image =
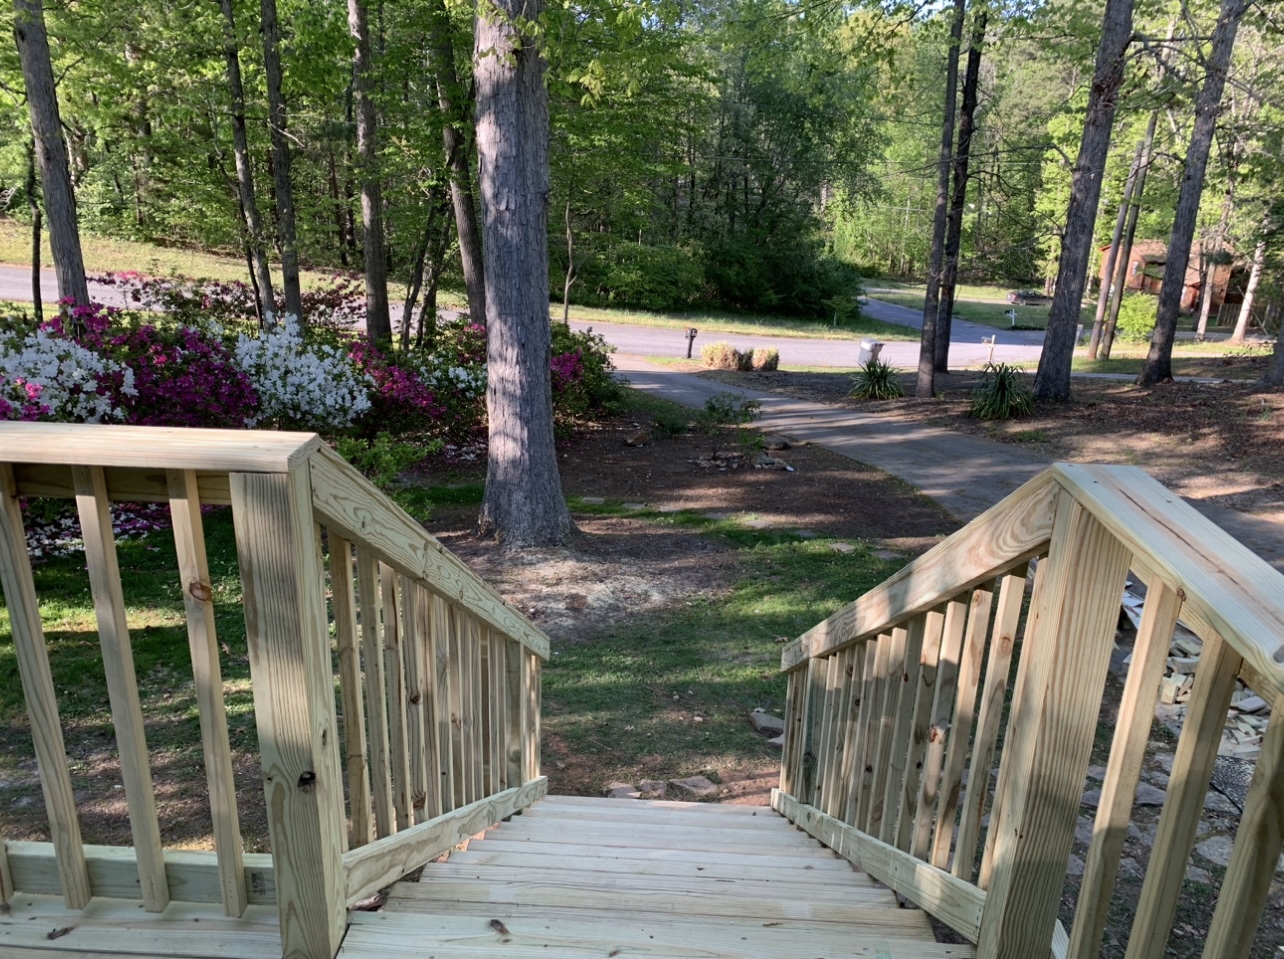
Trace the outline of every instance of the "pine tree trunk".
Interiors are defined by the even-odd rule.
[[[935,395],[936,332],[949,196],[949,187],[956,107],[959,52],[964,22],[966,0],[954,0],[954,11],[950,35],[950,47],[948,52],[945,96],[938,163],[938,181],[924,305],[916,388],[916,396],[929,398]]]
[[[1103,173],[1109,148],[1117,95],[1124,76],[1125,57],[1132,34],[1133,0],[1107,0],[1080,150],[1073,174],[1070,198],[1054,296],[1034,386],[1036,399],[1063,401],[1069,399],[1071,391],[1071,367],[1079,324],[1087,269],[1094,240],[1094,228],[1100,197]]]
[[[1123,233],[1145,145],[1144,140],[1139,142],[1126,180],[1104,269],[1104,278],[1098,291],[1096,311],[1087,354],[1088,361],[1096,361],[1105,325],[1105,316],[1118,260]]]
[[[26,187],[27,201],[32,221],[32,237],[31,270],[33,315],[37,325],[43,323],[43,296],[41,284],[41,248],[42,214],[38,196],[34,140],[29,140],[26,149],[27,172],[26,179]]]
[[[1184,159],[1185,168],[1175,211],[1162,284],[1159,294],[1158,314],[1147,357],[1137,381],[1137,385],[1154,385],[1172,379],[1171,356],[1207,165],[1231,56],[1240,21],[1252,0],[1222,0],[1217,23],[1213,33],[1210,52],[1205,62],[1205,82],[1196,99],[1194,129]]]
[[[981,9],[975,16],[965,73],[953,173],[953,192],[948,217],[945,243],[943,274],[935,336],[935,372],[947,374],[953,310],[960,255],[962,230],[967,191],[971,141],[978,98],[979,75],[987,22],[987,11]]]
[[[263,322],[269,326],[276,311],[275,299],[262,222],[257,206],[251,161],[249,155],[242,79],[232,0],[219,0],[223,16],[224,54],[232,109],[231,113],[235,162],[239,199],[246,230],[246,243],[250,256],[253,274],[263,306]]]
[[[430,66],[436,76],[439,103],[443,118],[443,146],[450,172],[451,193],[460,248],[461,264],[468,298],[470,315],[479,320],[486,316],[486,291],[482,240],[477,221],[469,159],[469,149],[465,133],[469,120],[467,107],[469,98],[459,82],[448,12],[443,0],[430,0],[429,9],[430,42],[428,48]]]
[[[1274,354],[1270,367],[1261,381],[1260,385],[1276,388],[1284,387],[1284,316],[1281,316],[1279,329],[1275,345]]]
[[[303,323],[295,222],[295,213],[290,171],[291,157],[287,131],[288,117],[283,95],[279,27],[277,17],[276,0],[261,0],[262,31],[264,50],[264,69],[268,95],[270,132],[271,136],[279,250],[282,269],[285,312]]]
[[[1251,317],[1254,299],[1261,279],[1265,258],[1266,244],[1264,240],[1259,240],[1255,252],[1249,277],[1235,327],[1229,342],[1233,344],[1240,344],[1244,342]]]
[[[561,489],[554,440],[550,366],[551,328],[549,317],[547,223],[549,193],[547,92],[543,82],[544,64],[535,41],[521,31],[540,17],[542,0],[496,0],[476,22],[474,73],[477,87],[477,137],[484,230],[488,357],[487,405],[489,424],[488,471],[478,527],[481,534],[494,537],[510,547],[559,545],[570,540],[575,531]]]
[[[1107,309],[1099,355],[1099,359],[1109,359],[1113,343],[1136,232],[1140,208],[1152,155],[1153,145],[1158,116],[1158,111],[1151,113],[1143,143],[1144,147],[1136,179],[1129,197],[1127,219],[1121,249],[1117,261]]]
[[[57,283],[60,299],[83,305],[90,303],[78,229],[75,197],[70,172],[67,147],[63,135],[43,9],[42,0],[14,0],[14,34],[20,58],[43,193],[45,213],[48,224]]]
[[[354,78],[358,155],[361,174],[361,206],[362,210],[367,334],[372,342],[391,342],[392,334],[387,285],[387,262],[385,251],[380,175],[377,142],[377,123],[375,103],[372,94],[372,62],[365,0],[348,0],[349,29],[354,41]]]
[[[1216,265],[1215,258],[1219,258],[1224,252],[1225,241],[1234,207],[1236,179],[1233,173],[1228,180],[1228,184],[1217,228],[1214,235],[1211,254],[1204,256],[1199,315],[1196,330],[1196,342],[1204,342],[1210,313],[1214,274]]]

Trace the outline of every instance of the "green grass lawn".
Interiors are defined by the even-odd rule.
[[[825,321],[763,314],[736,314],[707,311],[684,313],[661,313],[624,309],[611,309],[577,306],[573,303],[570,310],[571,319],[586,322],[598,322],[680,329],[695,327],[703,334],[716,333],[853,340],[874,336],[886,340],[917,340],[917,333],[909,328],[861,316],[837,326]],[[550,309],[551,316],[560,321],[562,314],[561,304],[553,304]]]
[[[1049,306],[1013,306],[1001,298],[995,302],[971,298],[961,291],[955,301],[954,314],[966,320],[1000,329],[1012,329],[1012,321],[1007,312],[1014,309],[1017,314],[1016,323],[1018,327],[1043,329],[1047,326]],[[897,305],[922,310],[924,291],[919,288],[912,291],[889,293],[871,293],[873,298]],[[1092,314],[1085,308],[1085,326],[1092,321]]]

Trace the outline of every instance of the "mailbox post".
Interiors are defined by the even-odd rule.
[[[687,349],[686,358],[692,359],[693,342],[698,333],[697,328],[689,328],[685,335],[687,340]]]

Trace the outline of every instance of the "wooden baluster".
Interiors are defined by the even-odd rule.
[[[312,537],[311,491],[306,467],[287,474],[231,473],[229,479],[244,596],[244,606],[254,703],[270,833],[283,956],[334,957],[342,940],[346,919],[341,839],[345,826],[343,785],[334,710],[333,671],[324,597],[320,593],[320,571]]]
[[[464,719],[467,708],[467,693],[465,689],[466,667],[463,659],[466,642],[466,627],[467,613],[452,606],[452,626],[449,637],[449,654],[447,664],[449,676],[450,713],[452,730],[453,800],[456,809],[471,802],[471,784],[466,737],[464,731]]]
[[[816,787],[812,805],[823,810],[827,808],[828,798],[832,790],[834,746],[840,701],[843,658],[841,653],[835,653],[820,661],[824,682],[821,707],[818,711],[819,727],[815,746],[816,756]]]
[[[436,647],[438,628],[435,619],[437,613],[436,598],[424,585],[416,585],[414,593],[418,619],[421,679],[418,685],[423,697],[423,739],[425,782],[425,814],[427,818],[435,818],[444,812],[442,805],[442,770],[439,734],[441,704],[436,690]]]
[[[68,909],[81,910],[91,899],[90,885],[49,660],[12,465],[0,462],[0,582],[8,609],[16,658],[38,766],[40,781],[64,899]]]
[[[826,661],[818,658],[813,658],[808,661],[806,680],[809,690],[806,701],[807,709],[804,738],[800,741],[803,794],[798,798],[810,805],[815,805],[818,781],[817,756],[820,747],[823,724],[825,696],[825,684],[828,671]]]
[[[906,826],[910,834],[906,849],[917,858],[925,859],[930,849],[933,818],[936,812],[947,733],[955,692],[968,608],[968,604],[957,599],[947,604],[943,620],[939,650],[936,656],[936,677],[930,703],[923,715],[925,721],[921,727],[916,726],[916,741],[922,741],[921,764],[917,793],[913,798],[913,817]]]
[[[890,634],[883,634],[867,643],[865,675],[862,688],[862,712],[858,720],[856,733],[858,744],[854,766],[853,789],[848,801],[845,819],[848,823],[863,830],[868,818],[873,786],[874,769],[877,753],[877,739],[884,703],[891,638]],[[868,648],[871,642],[874,648]]]
[[[383,616],[383,649],[388,702],[390,765],[392,777],[394,806],[397,818],[396,830],[400,831],[412,825],[412,794],[408,739],[407,696],[404,665],[402,623],[403,600],[398,591],[398,577],[394,568],[380,562],[381,601]]]
[[[903,783],[897,806],[894,827],[891,832],[892,844],[905,851],[909,851],[913,835],[917,805],[929,743],[945,622],[944,611],[931,611],[926,614],[917,681],[909,714],[910,728],[908,743],[898,742],[898,748],[907,750]],[[912,690],[907,686],[903,693],[909,694]]]
[[[888,746],[888,772],[882,800],[882,811],[877,834],[885,843],[894,844],[898,817],[898,809],[907,772],[908,746],[912,732],[914,704],[922,666],[921,659],[926,633],[926,617],[921,615],[913,618],[908,624],[901,670],[895,687],[894,698],[894,720]]]
[[[529,779],[538,778],[541,774],[541,748],[542,688],[541,679],[542,663],[539,657],[532,652],[526,655],[528,673],[526,680],[527,686],[529,725],[527,729],[527,754],[529,758]]]
[[[507,783],[510,788],[523,785],[525,764],[523,752],[524,704],[522,688],[523,648],[516,640],[507,640],[505,644],[507,649],[506,664],[506,697],[507,729],[505,745]]]
[[[1002,762],[1016,771],[1009,785],[1001,772],[999,798],[990,829],[997,830],[992,881],[984,907],[977,950],[978,959],[1017,959],[1047,953],[1053,937],[1086,771],[1094,739],[1119,613],[1119,600],[1131,557],[1130,550],[1093,516],[1064,493],[1059,495],[1048,556],[1039,566]]]
[[[7,854],[6,842],[0,834],[0,908],[8,905],[15,891]]]
[[[145,909],[150,912],[162,912],[169,903],[169,892],[155,804],[155,796],[122,590],[104,471],[101,467],[73,466],[72,471],[88,569],[126,798]]]
[[[982,664],[985,652],[993,594],[989,589],[973,590],[969,608],[966,634],[960,658],[955,698],[949,722],[948,740],[935,819],[935,829],[930,862],[942,870],[948,867],[957,811],[962,787],[962,775],[970,741]],[[1024,566],[1017,575],[1024,581]]]
[[[507,728],[507,699],[505,689],[507,640],[503,635],[483,626],[484,646],[488,668],[487,695],[487,715],[489,719],[489,727],[487,731],[489,779],[488,792],[492,795],[507,788],[506,752],[504,748],[504,739]]]
[[[486,707],[484,696],[486,665],[482,660],[483,644],[483,629],[481,621],[472,616],[470,626],[470,640],[469,647],[471,694],[471,730],[473,761],[472,773],[474,802],[487,796],[485,761],[485,725]]]
[[[360,610],[361,641],[364,663],[372,795],[377,837],[384,838],[396,832],[394,812],[385,658],[383,653],[382,618],[377,561],[371,553],[359,547],[356,554]]]
[[[783,719],[785,727],[780,787],[782,791],[801,799],[801,775],[799,743],[804,738],[805,722],[805,701],[809,687],[806,681],[806,667],[799,667],[787,673],[786,709]]]
[[[427,819],[428,775],[427,769],[429,752],[426,733],[427,691],[428,670],[425,661],[424,636],[426,624],[419,619],[418,586],[407,576],[398,577],[401,597],[402,659],[405,669],[407,745],[409,772],[408,785],[413,822],[418,823]]]
[[[1185,720],[1175,751],[1166,799],[1162,810],[1124,959],[1163,959],[1186,867],[1192,850],[1217,751],[1208,744],[1219,742],[1243,658],[1217,634],[1202,636],[1204,643],[1187,707]]]
[[[877,746],[871,760],[873,776],[864,831],[875,837],[881,836],[886,800],[886,793],[900,690],[904,682],[905,660],[908,633],[905,627],[894,627],[891,633],[886,669],[882,677],[883,690],[880,696],[880,713],[877,719]]]
[[[442,813],[458,808],[456,796],[455,773],[456,756],[454,748],[453,699],[451,680],[451,669],[455,615],[451,606],[442,597],[434,596],[432,600],[432,626],[435,688],[434,705],[437,727],[438,759],[440,776],[439,793]]]
[[[367,752],[361,655],[357,629],[357,610],[354,586],[354,567],[351,543],[331,531],[329,535],[331,579],[344,726],[347,780],[351,815],[350,847],[355,848],[371,842],[375,835]]]
[[[209,572],[196,471],[168,470],[167,477],[170,510],[185,611],[189,647],[201,730],[203,754],[224,913],[231,917],[240,917],[248,904],[231,753]]]
[[[1284,834],[1284,694],[1275,698],[1260,757],[1254,770],[1248,795],[1236,834],[1230,862],[1219,893],[1217,906],[1206,940],[1202,959],[1223,959],[1248,956],[1263,915],[1274,880]],[[1146,607],[1151,603],[1148,593]]]
[[[1001,579],[998,605],[994,621],[967,782],[963,800],[952,872],[955,876],[971,882],[974,874],[976,849],[985,803],[989,790],[996,742],[1000,728],[1017,626],[1019,622],[1026,581],[1025,576],[1007,575]],[[1035,579],[1043,572],[1041,563]]]
[[[1128,827],[1166,663],[1181,605],[1178,592],[1155,577],[1150,583],[1126,681],[1122,695],[1091,842],[1085,862],[1067,956],[1071,959],[1096,959],[1111,904],[1120,857]]]
[[[850,790],[855,759],[854,732],[859,710],[860,691],[863,678],[863,664],[864,644],[856,644],[847,649],[841,666],[842,676],[836,731],[833,780],[833,788],[826,804],[827,815],[841,817],[846,807],[847,795]]]

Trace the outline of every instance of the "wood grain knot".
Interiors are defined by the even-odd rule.
[[[309,789],[315,785],[317,778],[315,772],[310,770],[305,770],[300,776],[297,784],[300,789]]]
[[[191,596],[199,602],[211,602],[213,595],[210,585],[198,579],[193,579],[188,585],[188,591]]]

